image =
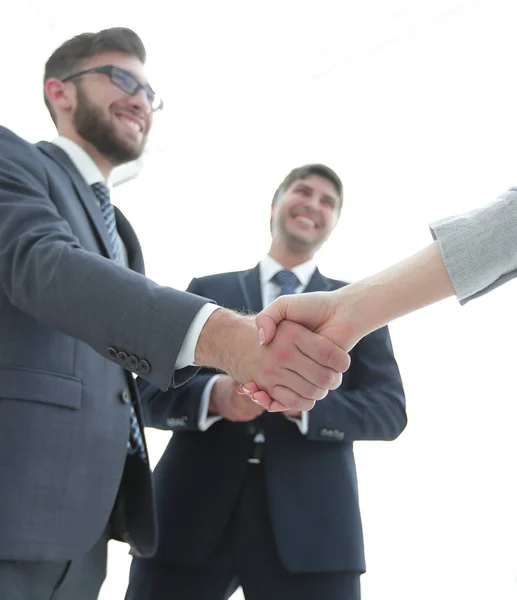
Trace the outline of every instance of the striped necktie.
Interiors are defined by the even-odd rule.
[[[115,261],[120,264],[124,264],[116,224],[115,214],[113,206],[110,201],[110,191],[107,185],[103,182],[93,183],[91,187],[100,205],[101,212],[106,226],[110,240],[112,253]],[[138,454],[141,458],[145,458],[145,448],[141,430],[133,407],[131,404],[130,421],[130,439],[128,443],[128,452],[131,454]]]

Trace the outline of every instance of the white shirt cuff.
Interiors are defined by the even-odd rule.
[[[222,416],[218,415],[208,417],[208,411],[211,391],[215,382],[224,375],[214,375],[207,383],[203,391],[200,406],[198,421],[198,426],[200,431],[205,431],[212,425],[223,418]]]
[[[307,435],[308,431],[308,422],[309,416],[308,411],[302,411],[301,418],[286,416],[284,417],[291,421],[297,425],[302,435]]]
[[[198,340],[202,330],[206,322],[213,312],[221,307],[215,304],[206,303],[199,311],[191,323],[184,340],[177,358],[175,365],[176,370],[189,366],[194,365],[195,357],[195,352]]]

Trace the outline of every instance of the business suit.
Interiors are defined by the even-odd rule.
[[[192,368],[174,373],[174,365],[190,323],[206,300],[159,286],[144,277],[144,264],[137,236],[121,212],[116,210],[117,228],[127,250],[129,269],[114,263],[106,227],[92,191],[63,150],[50,143],[29,144],[5,128],[0,128],[0,452],[0,561],[69,561],[85,555],[104,535],[129,542],[137,554],[151,554],[157,544],[152,486],[147,458],[128,454],[130,404],[141,424],[141,409],[132,371],[163,389],[180,383],[195,372]]]
[[[174,433],[154,473],[156,487],[160,538],[158,550],[152,560],[134,560],[127,598],[133,600],[168,597],[162,588],[169,586],[170,598],[190,598],[187,591],[183,596],[178,582],[189,569],[193,586],[201,570],[221,553],[232,521],[250,473],[262,468],[249,502],[258,496],[256,511],[267,505],[269,514],[265,519],[274,538],[260,555],[276,554],[285,572],[301,575],[299,587],[293,598],[299,597],[307,583],[307,575],[324,573],[331,577],[344,572],[358,574],[365,570],[363,542],[352,442],[356,440],[375,439],[390,440],[396,438],[406,426],[405,400],[399,373],[393,354],[387,328],[382,328],[361,341],[352,352],[352,364],[339,389],[332,392],[309,413],[309,429],[306,436],[282,414],[265,413],[249,424],[220,420],[203,433],[198,430],[198,415],[203,391],[214,372],[203,371],[178,390],[162,393],[142,381],[142,391],[146,399],[146,424],[163,429],[173,429]],[[219,304],[239,310],[257,312],[262,309],[259,266],[249,271],[216,275],[193,280],[187,291],[212,298]],[[265,431],[263,467],[250,466],[247,460],[253,448],[253,437],[259,428]],[[340,288],[344,283],[323,277],[316,269],[305,291],[324,291]],[[203,597],[198,585],[192,597],[217,599],[224,596],[209,592],[215,585],[213,579],[207,582]],[[183,571],[176,582],[170,574],[170,565]],[[273,575],[259,563],[257,567],[265,580]],[[158,581],[161,564],[164,572],[163,584]],[[261,544],[256,535],[253,544]],[[286,591],[281,597],[291,598]]]

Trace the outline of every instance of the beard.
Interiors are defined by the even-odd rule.
[[[148,136],[144,136],[140,144],[132,144],[118,138],[115,126],[103,116],[101,109],[93,104],[84,92],[80,84],[77,84],[77,105],[73,120],[76,130],[80,136],[94,147],[115,166],[124,164],[140,157],[144,149]]]

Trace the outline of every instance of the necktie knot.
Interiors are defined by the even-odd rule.
[[[276,273],[272,280],[280,286],[280,295],[286,295],[295,293],[296,288],[299,284],[298,278],[296,276],[292,271],[284,269]]]

